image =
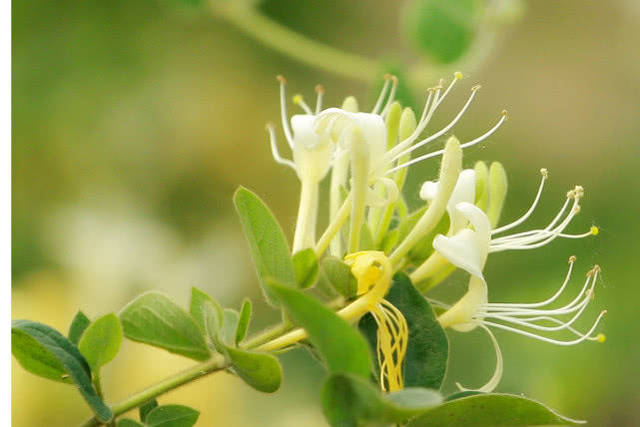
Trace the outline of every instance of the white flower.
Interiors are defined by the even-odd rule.
[[[462,229],[468,223],[468,219],[455,207],[459,204],[465,202],[470,203],[474,203],[476,198],[476,174],[474,169],[465,169],[459,175],[452,194],[447,204],[447,210],[450,220],[450,228],[454,233]],[[438,190],[438,182],[430,181],[426,181],[422,186],[420,192],[420,198],[426,201],[432,201],[436,197]]]
[[[438,235],[433,242],[433,247],[451,263],[475,276],[481,277],[489,253],[511,250],[535,249],[544,246],[559,237],[568,238],[581,238],[599,233],[597,227],[593,227],[586,233],[574,235],[562,233],[580,210],[579,200],[584,196],[584,190],[579,186],[568,192],[566,200],[556,217],[543,229],[536,229],[500,237],[496,236],[523,223],[533,212],[537,205],[548,175],[546,169],[541,169],[542,177],[538,192],[529,210],[517,220],[507,225],[493,229],[486,213],[472,203],[468,201],[472,194],[470,188],[476,188],[472,173],[460,177],[453,196],[468,199],[456,204],[454,210],[449,207],[452,224],[460,224],[468,221],[474,229],[464,228],[452,228],[454,234],[450,236]]]

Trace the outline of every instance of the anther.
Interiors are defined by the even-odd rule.
[[[295,105],[300,104],[303,100],[303,96],[301,94],[297,94],[292,97],[292,100]]]
[[[286,78],[281,75],[277,75],[276,77],[279,83],[280,82],[282,84],[286,84]]]
[[[459,80],[463,78],[463,74],[459,71],[456,71],[454,74],[454,78]]]
[[[573,255],[569,257],[569,263],[574,263],[577,259],[577,257]]]
[[[386,80],[392,80],[393,76],[391,74],[387,73],[385,74],[384,74],[383,78]]]
[[[545,179],[548,178],[548,170],[546,168],[542,168],[541,170],[540,168],[540,172],[541,174]]]
[[[508,114],[507,110],[502,110],[501,114],[506,118]]]
[[[606,335],[602,333],[600,333],[594,338],[596,338],[595,340],[600,343],[604,343],[606,340]]]
[[[471,89],[472,92],[475,92],[479,90],[482,86],[478,84],[478,85],[473,86]]]
[[[594,225],[590,229],[592,235],[594,235],[594,236],[599,234],[599,227],[598,227]]]
[[[270,131],[274,129],[275,127],[274,123],[270,122],[267,122],[265,125],[265,130]]]
[[[601,268],[600,266],[596,264],[597,265],[594,265],[593,270],[596,274],[597,273],[601,272]]]
[[[319,84],[315,86],[315,92],[318,94],[323,94],[325,93],[325,89],[324,89],[323,85]]]

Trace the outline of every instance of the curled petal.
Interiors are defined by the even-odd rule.
[[[481,392],[488,393],[492,392],[496,388],[500,381],[503,373],[503,359],[501,351],[498,343],[495,337],[488,327],[482,325],[478,325],[486,331],[490,338],[496,353],[496,366],[493,374],[491,378],[486,384],[481,387],[477,389],[470,389],[463,387],[460,383],[456,383],[457,387],[462,391],[477,391]]]

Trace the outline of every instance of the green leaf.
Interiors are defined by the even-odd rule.
[[[225,345],[233,345],[235,342],[235,338],[239,321],[239,313],[235,310],[226,307],[223,311],[223,315],[224,319],[222,327],[220,331],[220,337]]]
[[[158,403],[156,399],[155,398],[148,401],[139,407],[139,414],[140,420],[145,421],[149,412],[150,412],[157,407],[158,407]]]
[[[134,420],[129,418],[124,418],[117,421],[117,427],[145,427],[145,426],[137,421]]]
[[[124,335],[129,339],[162,348],[170,352],[182,355],[197,360],[205,360],[211,355],[201,329],[189,314],[163,294],[155,292],[149,292],[141,295],[124,307],[120,314]]]
[[[73,381],[66,371],[63,365],[55,355],[36,339],[27,333],[19,329],[12,326],[11,335],[11,339],[12,353],[23,368],[35,375],[52,380],[67,383],[73,383]]]
[[[366,221],[362,226],[361,230],[359,247],[359,251],[372,250],[376,249],[372,233]]]
[[[210,300],[203,300],[201,306],[201,311],[205,328],[205,333],[209,338],[214,347],[218,352],[223,353],[226,351],[222,342],[221,331],[224,321],[224,315],[214,303]]]
[[[223,322],[223,314],[222,309],[216,300],[203,291],[196,287],[192,287],[191,291],[190,308],[190,314],[203,331],[206,331],[202,305],[204,301],[209,301],[212,305],[212,307],[217,314],[218,324],[221,326]]]
[[[350,267],[337,257],[329,256],[322,261],[322,269],[328,281],[339,294],[347,298],[350,298],[355,296],[357,292],[357,279],[352,275]]]
[[[407,427],[433,427],[454,425],[460,427],[526,426],[533,425],[574,425],[583,424],[584,421],[573,420],[560,415],[551,409],[540,403],[520,396],[504,394],[480,394],[449,401],[440,406],[429,411],[410,422]]]
[[[292,288],[273,282],[269,281],[268,286],[278,297],[294,321],[305,329],[309,336],[309,340],[320,354],[331,372],[352,373],[365,378],[369,377],[372,364],[369,348],[363,336],[343,319],[331,310],[312,297]]]
[[[107,422],[112,418],[112,412],[104,403],[97,394],[91,381],[91,373],[88,363],[77,348],[65,337],[53,328],[43,324],[26,320],[17,320],[12,322],[12,352],[21,365],[29,371],[41,376],[50,375],[59,370],[60,365],[64,369],[63,374],[69,374],[81,393],[100,421]],[[51,365],[51,355],[57,359],[57,365]]]
[[[410,2],[405,9],[403,25],[409,41],[421,52],[427,55],[434,61],[447,64],[460,59],[470,48],[478,26],[479,16],[482,12],[480,0],[415,0]]]
[[[251,250],[251,255],[257,270],[258,276],[268,302],[277,307],[277,303],[266,286],[266,279],[269,278],[288,286],[296,287],[296,275],[287,240],[281,228],[271,212],[258,196],[241,186],[234,195],[233,200]]]
[[[316,283],[318,277],[319,269],[318,261],[315,252],[311,247],[298,252],[293,257],[293,263],[296,275],[298,287],[304,289],[311,287]]]
[[[89,318],[81,311],[78,311],[74,317],[71,323],[68,333],[68,338],[73,344],[77,345],[80,338],[82,334],[89,325],[91,323]]]
[[[360,426],[362,422],[375,423],[401,423],[414,416],[421,414],[442,402],[442,398],[437,391],[421,388],[410,388],[384,395],[371,383],[353,375],[333,374],[326,380],[322,394],[323,411],[332,426]]]
[[[403,367],[404,387],[423,387],[433,389],[439,389],[446,373],[448,357],[448,342],[445,332],[437,321],[431,306],[426,300],[415,288],[408,277],[403,273],[398,273],[394,276],[392,286],[388,294],[385,298],[403,313],[409,328],[409,338]],[[377,338],[376,334],[377,326],[373,318],[368,314],[360,320],[360,328],[369,341],[372,348],[375,348]]]
[[[110,362],[117,354],[121,345],[123,336],[120,322],[118,318],[115,314],[111,313],[96,319],[85,331],[82,335],[79,342],[78,347],[81,352],[89,364],[93,372],[98,372],[99,368]]]
[[[145,422],[148,427],[190,427],[195,424],[199,416],[199,411],[189,407],[181,405],[165,405],[154,408],[147,416]]]
[[[249,385],[259,391],[267,393],[272,393],[279,389],[282,379],[282,369],[278,360],[273,356],[266,353],[250,352],[231,347],[227,347],[227,352],[236,373]]]
[[[240,316],[237,327],[235,337],[235,345],[237,346],[246,336],[251,318],[252,312],[252,305],[250,300],[245,298],[242,306],[240,312]]]

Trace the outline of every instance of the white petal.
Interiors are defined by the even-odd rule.
[[[456,208],[457,205],[464,202],[472,204],[475,202],[475,193],[476,181],[475,170],[471,169],[465,169],[459,175],[452,194],[448,202],[447,207],[451,222],[450,228],[455,233],[466,225],[467,220]]]
[[[294,115],[291,120],[294,144],[293,149],[293,158],[297,174],[301,180],[307,179],[314,182],[318,182],[325,177],[330,167],[331,151],[331,144],[328,135],[319,135],[315,132],[314,127],[316,116],[310,115]]]
[[[433,247],[444,257],[455,266],[463,269],[472,275],[482,278],[482,272],[488,251],[488,247],[482,247],[479,243],[475,232],[469,229],[464,229],[453,236],[449,237],[438,235],[434,238]]]
[[[473,226],[478,236],[478,238],[485,242],[487,246],[487,251],[490,240],[491,228],[490,221],[486,213],[473,204],[467,202],[463,202],[456,205],[456,209],[465,216]]]

